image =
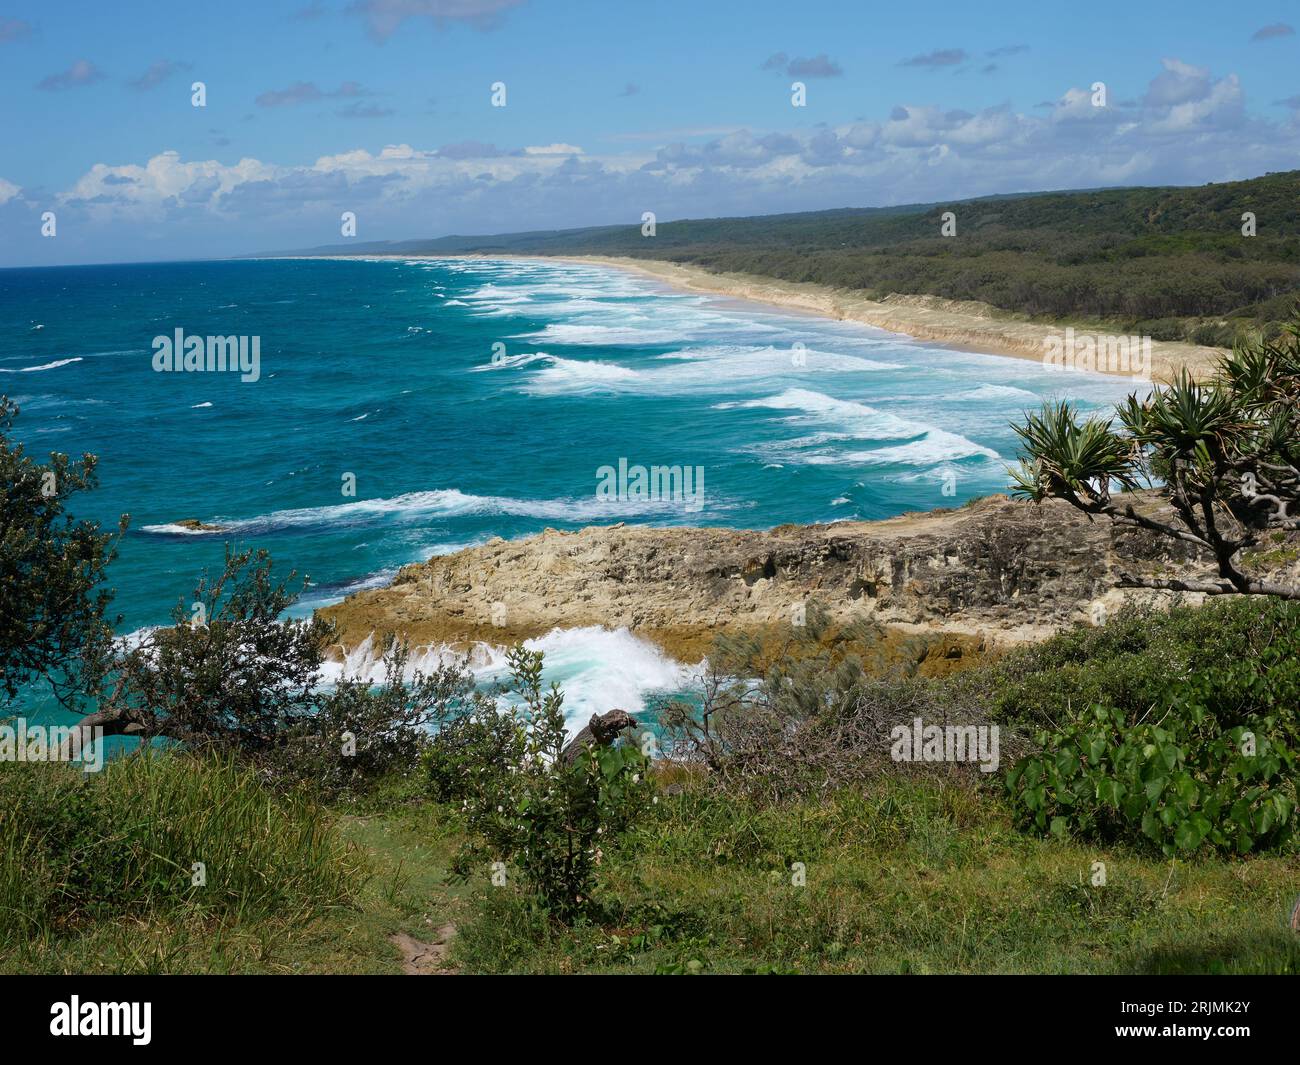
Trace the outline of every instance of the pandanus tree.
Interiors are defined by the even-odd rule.
[[[1068,401],[1049,404],[1014,428],[1023,443],[1020,469],[1014,473],[1013,495],[1034,500],[1061,498],[1085,513],[1198,547],[1214,559],[1217,579],[1161,578],[1121,573],[1120,586],[1221,594],[1260,594],[1300,600],[1300,585],[1257,578],[1243,566],[1245,552],[1279,540],[1300,527],[1300,310],[1298,306],[1282,335],[1270,341],[1259,337],[1239,342],[1208,381],[1196,382],[1184,370],[1167,386],[1154,388],[1145,399],[1131,394],[1112,418],[1083,417]],[[1124,495],[1152,485],[1169,507],[1152,509],[1139,495]]]

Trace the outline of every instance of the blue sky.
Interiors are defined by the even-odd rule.
[[[990,193],[1103,185],[1221,181],[1300,166],[1300,19],[1282,2],[927,3],[769,2],[526,0],[424,0],[10,3],[0,4],[0,265],[183,258],[339,242],[340,212],[355,211],[362,241],[617,222],[637,224],[644,210],[665,219],[951,199]],[[791,107],[791,82],[807,86],[807,107]],[[191,106],[192,82],[206,84],[207,107]],[[490,86],[505,82],[507,106],[491,107]],[[41,215],[55,212],[57,236],[41,237]],[[1107,107],[1092,106],[1090,86],[1106,83]]]

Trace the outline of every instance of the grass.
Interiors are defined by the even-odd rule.
[[[768,808],[709,793],[696,784],[660,800],[653,817],[603,862],[597,918],[572,928],[560,928],[534,912],[513,887],[492,888],[485,877],[454,885],[446,877],[460,838],[456,812],[402,790],[350,811],[312,809],[339,875],[347,872],[345,897],[309,899],[280,886],[270,907],[251,872],[221,907],[153,896],[148,905],[118,905],[125,918],[79,910],[48,922],[39,936],[14,937],[0,952],[0,972],[397,973],[402,959],[389,937],[400,931],[420,940],[450,921],[458,927],[451,960],[463,973],[1041,973],[1300,972],[1300,940],[1285,924],[1300,883],[1300,855],[1165,862],[1148,854],[1031,838],[1015,830],[1000,795],[965,784],[884,779],[867,793],[842,793],[822,800]],[[187,819],[154,806],[152,816],[175,822],[147,838],[173,840]],[[1106,864],[1106,886],[1090,885],[1095,862]],[[133,769],[120,767],[134,784],[159,768]],[[216,813],[207,826],[250,826]],[[223,770],[181,796],[204,795]],[[806,884],[792,884],[794,862],[804,863]],[[247,796],[218,807],[228,812],[246,810]],[[266,856],[255,841],[247,853]],[[179,765],[160,770],[168,781]]]
[[[398,973],[403,960],[395,935],[426,941],[449,923],[457,927],[449,961],[465,973],[1300,973],[1300,938],[1287,924],[1300,889],[1300,841],[1245,859],[1202,853],[1172,862],[1151,849],[1037,837],[1018,829],[1000,778],[935,770],[919,778],[886,769],[865,785],[772,804],[720,792],[700,773],[661,763],[659,800],[622,840],[605,843],[591,915],[566,928],[538,913],[513,880],[493,888],[483,868],[465,884],[448,878],[464,838],[461,810],[428,800],[422,773],[384,778],[361,800],[324,802],[301,792],[272,792],[256,773],[232,763],[170,751],[122,759],[89,776],[61,765],[0,764],[0,973]],[[1142,716],[1179,677],[1199,676],[1210,702],[1227,714],[1248,694],[1253,705],[1293,710],[1300,684],[1293,605],[1236,603],[1158,613],[1122,612],[1102,627],[1075,630],[934,685],[963,684],[1006,723],[1042,725],[1070,706],[1099,702]],[[206,884],[192,883],[195,861],[205,863]]]
[[[1165,862],[1142,854],[1034,839],[1015,831],[1000,797],[965,787],[886,781],[870,794],[843,794],[821,802],[765,811],[689,792],[666,801],[663,814],[606,872],[607,915],[586,927],[561,932],[532,917],[522,900],[498,889],[485,892],[478,917],[460,929],[455,955],[469,971],[504,972],[1099,973],[1136,972],[1300,972],[1300,940],[1287,929],[1287,917],[1300,884],[1300,862],[1295,854],[1241,861]],[[1091,886],[1095,862],[1106,864],[1107,885]],[[806,885],[792,884],[792,862],[805,864]]]

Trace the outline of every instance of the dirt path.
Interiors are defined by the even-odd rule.
[[[400,933],[390,936],[390,940],[399,950],[403,958],[402,971],[408,975],[455,975],[457,970],[447,961],[450,946],[456,932],[455,924],[447,923],[436,931],[434,940],[430,942],[418,940],[405,933]]]

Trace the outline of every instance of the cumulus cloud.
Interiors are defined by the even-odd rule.
[[[45,91],[59,91],[92,84],[103,79],[105,75],[90,60],[78,59],[68,70],[49,75],[36,85],[37,89]]]
[[[899,66],[929,68],[939,68],[958,65],[966,61],[968,54],[964,49],[942,49],[914,56],[900,62]]]
[[[1177,59],[1167,58],[1162,60],[1164,71],[1150,83],[1144,102],[1150,106],[1170,106],[1204,98],[1209,90],[1211,82],[1209,70],[1187,64]]]
[[[563,143],[554,143],[546,146],[526,146],[523,150],[524,155],[578,155],[583,154],[583,150],[579,147]]]
[[[163,59],[155,62],[140,76],[127,82],[128,86],[137,90],[146,91],[156,87],[172,77],[175,73],[192,69],[191,64],[186,62]]]
[[[495,158],[505,154],[494,145],[475,141],[464,141],[453,144],[445,145],[435,151],[436,156],[445,159],[478,159]]]
[[[1252,35],[1251,41],[1256,42],[1283,37],[1294,36],[1296,32],[1292,26],[1279,22],[1262,27]]]
[[[386,41],[409,19],[427,18],[440,29],[455,24],[465,24],[481,30],[490,30],[500,25],[507,11],[522,4],[524,0],[355,0],[347,8],[347,13],[362,16],[372,38],[381,42]]]
[[[18,197],[22,191],[20,187],[0,177],[0,206]]]

